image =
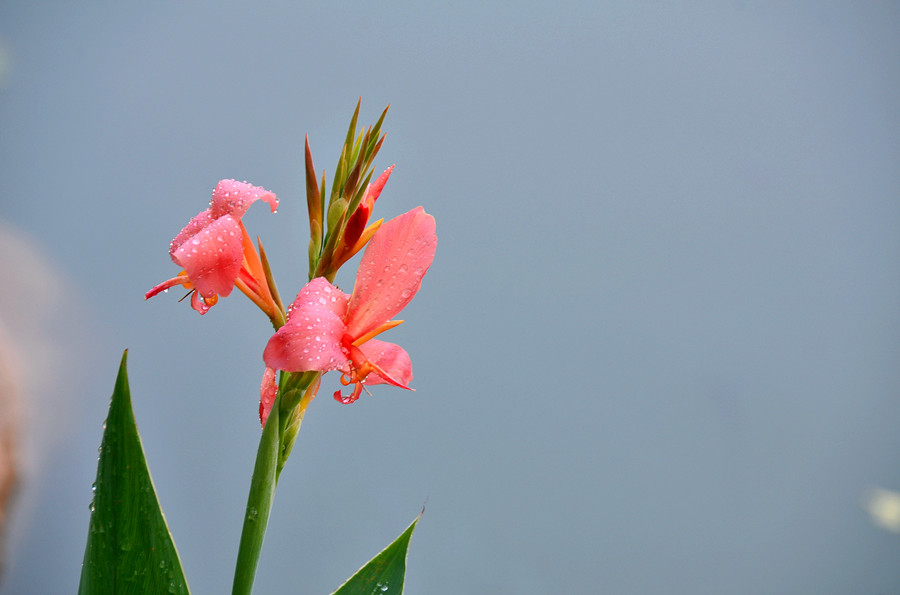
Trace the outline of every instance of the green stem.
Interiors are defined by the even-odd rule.
[[[319,378],[319,372],[312,372],[292,374],[281,372],[279,388],[261,436],[246,508],[233,585],[233,595],[249,595],[251,592],[277,484],[278,478],[295,442],[306,407],[315,395],[313,391],[307,391],[311,384]]]
[[[277,472],[281,447],[279,404],[280,394],[274,403],[261,437],[250,488],[237,560],[232,591],[233,595],[247,595],[251,593],[254,579],[277,484]]]

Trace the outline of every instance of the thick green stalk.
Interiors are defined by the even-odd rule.
[[[233,584],[233,595],[247,595],[251,593],[254,579],[277,484],[277,472],[281,447],[279,404],[280,394],[274,403],[260,440],[244,520]]]
[[[255,575],[279,476],[295,442],[306,407],[315,395],[315,390],[307,391],[311,384],[319,379],[319,372],[312,372],[292,374],[281,372],[279,388],[261,436],[246,508],[233,585],[233,595],[247,595],[251,593]]]

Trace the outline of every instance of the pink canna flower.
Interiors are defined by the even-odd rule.
[[[219,296],[227,297],[236,286],[256,303],[274,320],[277,312],[258,254],[240,220],[255,200],[264,200],[274,213],[279,203],[274,193],[247,183],[233,180],[222,180],[217,185],[213,193],[209,208],[195,216],[171,242],[169,252],[172,260],[184,269],[179,275],[154,287],[144,295],[146,299],[179,284],[192,291],[191,306],[202,315],[217,302]]]
[[[418,207],[383,224],[369,241],[361,260],[352,294],[348,296],[321,276],[314,279],[301,289],[289,310],[287,321],[268,342],[263,357],[268,369],[263,384],[263,408],[273,400],[273,370],[293,372],[341,370],[343,385],[356,385],[347,397],[336,391],[334,397],[341,402],[350,403],[358,399],[364,385],[385,383],[407,389],[412,377],[411,363],[407,352],[398,345],[377,340],[375,336],[401,323],[390,319],[402,310],[418,291],[422,279],[433,260],[437,241],[433,217]]]

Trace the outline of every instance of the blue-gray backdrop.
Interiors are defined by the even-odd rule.
[[[278,193],[282,205],[274,216],[258,205],[244,221],[266,244],[282,293],[293,295],[305,280],[307,240],[302,174],[302,140],[308,132],[317,165],[331,174],[353,106],[363,96],[362,122],[372,122],[388,102],[387,138],[377,166],[398,165],[378,205],[378,216],[393,216],[421,204],[437,218],[439,242],[435,263],[392,337],[413,355],[415,394],[381,386],[350,407],[333,402],[334,376],[311,407],[278,492],[257,582],[259,593],[327,593],[400,532],[428,501],[409,556],[408,593],[900,593],[900,536],[874,523],[861,504],[872,487],[900,490],[900,8],[897,3],[347,2],[7,3],[0,4],[0,212],[4,225],[55,273],[51,291],[11,263],[2,276],[19,307],[0,313],[13,322],[31,314],[50,348],[31,350],[31,369],[22,382],[28,414],[23,433],[31,453],[7,541],[3,594],[73,592],[80,573],[97,448],[121,350],[127,347],[136,413],[156,485],[194,593],[228,592],[259,430],[256,410],[268,321],[238,293],[200,318],[173,292],[145,303],[143,292],[178,271],[167,257],[168,241],[203,207],[219,178],[245,179]]]

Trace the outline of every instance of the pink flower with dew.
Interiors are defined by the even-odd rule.
[[[208,208],[193,218],[171,242],[169,251],[172,261],[184,269],[182,273],[156,286],[145,294],[146,299],[179,284],[192,291],[191,306],[202,315],[217,302],[219,296],[228,297],[235,285],[272,317],[275,307],[258,255],[241,221],[242,217],[255,200],[264,200],[274,213],[279,203],[274,193],[247,183],[233,180],[221,180],[215,188]]]
[[[418,291],[422,279],[433,260],[437,242],[434,218],[418,207],[383,224],[367,244],[358,271],[352,294],[348,296],[324,278],[315,278],[300,290],[289,311],[286,324],[271,337],[262,356],[268,368],[262,387],[263,417],[267,416],[274,394],[274,370],[293,372],[341,370],[343,385],[356,385],[346,397],[337,390],[333,397],[344,404],[358,400],[364,385],[385,383],[407,389],[412,377],[411,363],[407,352],[398,345],[374,339],[379,334],[402,323],[391,318],[402,310]]]

